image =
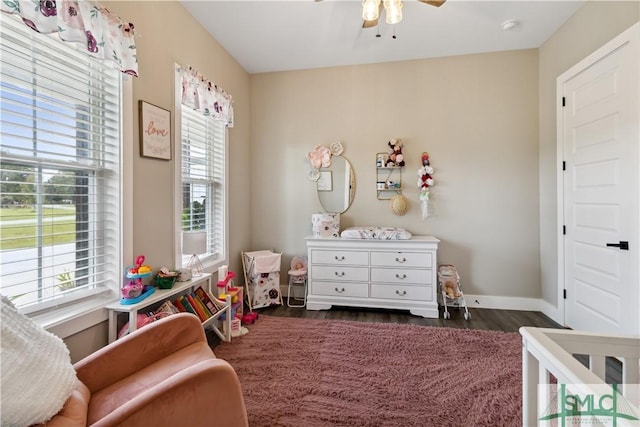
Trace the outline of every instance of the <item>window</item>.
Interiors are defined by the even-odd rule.
[[[182,198],[181,231],[190,231],[205,230],[207,234],[207,253],[199,256],[204,262],[214,264],[223,262],[226,257],[225,210],[226,125],[224,121],[215,119],[185,106],[180,106],[181,114],[181,189]],[[182,254],[182,266],[186,266],[191,254]]]
[[[0,152],[0,291],[26,312],[38,311],[119,287],[121,276],[121,161],[120,142],[121,138],[122,74],[103,61],[87,56],[86,47],[63,42],[56,36],[47,36],[33,31],[13,16],[0,13],[1,62],[0,103]]]

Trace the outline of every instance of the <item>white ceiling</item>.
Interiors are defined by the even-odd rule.
[[[327,0],[316,2],[312,0],[260,0],[256,1],[234,0],[182,0],[183,5],[224,48],[251,74],[255,73],[407,60],[540,47],[554,32],[584,4],[584,0],[561,1],[557,0],[536,1],[516,0],[502,1],[464,0],[448,0],[440,9],[414,0],[404,0],[403,21],[394,26],[385,24],[383,15],[378,28],[362,29],[361,0]],[[502,23],[512,19],[519,20],[519,25],[510,31],[502,30]],[[395,26],[396,39],[392,38]],[[378,30],[382,37],[375,37]]]

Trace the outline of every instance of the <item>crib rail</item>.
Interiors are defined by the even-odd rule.
[[[611,394],[611,387],[605,383],[606,357],[615,357],[622,362],[622,383],[617,387],[629,404],[625,411],[640,419],[638,382],[640,384],[640,337],[614,336],[558,329],[523,327],[519,330],[523,340],[523,371],[522,375],[523,385],[523,426],[530,427],[539,425],[539,417],[549,403],[550,394],[545,395],[544,389],[552,390],[550,387],[538,388],[538,384],[552,384],[552,375],[557,381],[557,386],[570,385],[572,393],[577,396],[602,395],[606,389]],[[588,368],[572,356],[576,354],[587,355],[589,359]],[[625,425],[624,417],[616,425]],[[640,421],[634,421],[635,425],[640,425]]]

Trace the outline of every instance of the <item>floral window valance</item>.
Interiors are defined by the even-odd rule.
[[[205,114],[224,121],[228,127],[233,127],[233,114],[232,97],[223,90],[203,76],[191,67],[180,67],[180,72],[182,83],[182,104]]]
[[[134,76],[138,76],[138,68],[134,38],[134,25],[123,21],[94,0],[2,0],[0,4],[0,11],[19,15],[25,24],[38,32],[46,34],[57,33],[61,40],[71,42],[78,42],[84,44],[90,54],[102,59],[113,61],[121,71]]]

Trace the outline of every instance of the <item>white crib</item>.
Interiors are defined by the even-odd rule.
[[[540,414],[545,414],[552,399],[559,400],[561,385],[566,385],[564,389],[571,390],[567,393],[578,397],[578,405],[582,409],[589,406],[586,396],[596,396],[611,395],[612,386],[605,384],[606,357],[616,357],[622,364],[622,383],[619,389],[624,397],[621,401],[624,405],[623,411],[612,410],[612,414],[620,412],[640,419],[639,401],[640,397],[638,386],[640,382],[639,368],[640,358],[640,338],[636,337],[615,336],[560,329],[521,327],[520,332],[523,339],[523,369],[522,374],[523,386],[523,426],[530,427],[541,425],[565,425],[557,417],[552,424],[540,423]],[[611,415],[606,414],[599,417],[588,416],[602,425],[640,425],[640,421],[630,421],[624,417],[617,419],[611,424]],[[587,355],[589,360],[589,369],[572,356],[575,355]],[[602,401],[603,407],[609,408],[615,400],[610,399]],[[539,394],[538,384],[557,384],[549,387],[542,387]],[[564,403],[560,404],[556,401],[556,405],[563,405],[558,413],[564,411]],[[557,381],[553,382],[552,375]]]

